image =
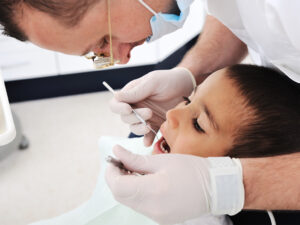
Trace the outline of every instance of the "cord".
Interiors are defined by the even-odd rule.
[[[272,212],[268,210],[267,212],[271,222],[271,225],[276,225],[276,221],[274,216]]]

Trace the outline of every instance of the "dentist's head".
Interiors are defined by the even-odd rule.
[[[129,61],[132,48],[143,43],[149,37],[153,34],[152,30],[164,26],[155,21],[161,22],[164,18],[158,15],[166,15],[165,13],[178,15],[178,18],[171,18],[172,22],[182,20],[180,13],[182,11],[180,1],[170,0],[161,1],[159,0],[148,0],[144,1],[136,0],[127,0],[125,1],[111,0],[14,0],[4,0],[0,2],[0,22],[6,34],[23,41],[29,41],[43,48],[61,52],[68,54],[83,55],[89,52],[102,53],[109,56],[109,46],[108,15],[107,4],[110,4],[112,35],[112,41],[114,57],[122,63],[126,63]],[[154,25],[149,21],[154,18]],[[156,17],[152,12],[157,12]],[[182,8],[189,8],[185,6]]]

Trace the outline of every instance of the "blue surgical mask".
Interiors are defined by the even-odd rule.
[[[156,12],[151,8],[142,0],[138,0],[140,3],[152,13],[155,15],[150,19],[150,22],[152,31],[152,35],[147,38],[147,41],[150,42],[158,39],[165,35],[173,32],[182,27],[189,13],[189,8],[191,4],[194,0],[176,0],[178,7],[180,10],[180,15],[171,14],[167,14],[159,12],[159,13]]]

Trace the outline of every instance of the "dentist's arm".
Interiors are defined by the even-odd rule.
[[[187,53],[181,62],[178,66],[187,68],[193,73],[197,81],[197,83],[201,83],[203,80],[203,75],[211,73],[219,69],[241,62],[247,53],[247,48],[245,44],[239,39],[225,26],[215,18],[212,16],[207,16],[205,24],[203,30],[200,35],[197,42]]]
[[[114,153],[130,171],[134,171],[144,175],[139,176],[133,175],[129,175],[113,165],[108,165],[105,176],[106,180],[116,200],[151,218],[160,224],[171,224],[180,223],[200,216],[209,213],[220,215],[226,214],[233,215],[240,211],[244,204],[244,191],[242,177],[242,169],[239,160],[233,159],[226,157],[208,158],[196,157],[191,155],[175,154],[163,154],[143,156],[133,154],[118,146],[114,147]]]
[[[245,202],[244,209],[268,209],[273,210],[277,209],[288,210],[300,210],[300,153],[294,153],[296,154],[291,154],[279,156],[263,158],[241,159],[243,170],[243,178],[245,190]]]

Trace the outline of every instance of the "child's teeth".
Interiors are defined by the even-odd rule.
[[[163,140],[160,145],[161,151],[162,149],[165,153],[165,150],[163,146]]]
[[[161,149],[164,153],[168,153],[168,152],[164,147],[165,140],[163,140],[160,145]]]

